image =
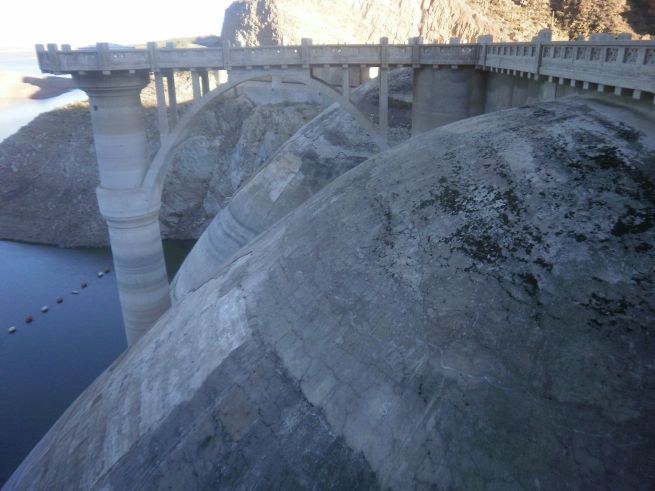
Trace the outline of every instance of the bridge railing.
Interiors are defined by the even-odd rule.
[[[231,67],[246,67],[272,65],[274,66],[289,65],[302,65],[302,51],[301,46],[275,46],[273,47],[239,47],[229,48],[229,58]]]
[[[480,56],[479,64],[484,67],[505,70],[511,70],[602,85],[655,93],[655,42],[633,41],[622,40],[612,41],[598,41],[551,42],[545,43],[501,43],[484,46],[486,56]]]
[[[314,45],[308,40],[299,46],[199,48],[156,48],[153,43],[146,49],[132,49],[128,48],[110,49],[106,43],[100,43],[94,48],[73,51],[65,44],[60,51],[56,45],[37,46],[37,55],[42,72],[69,73],[90,71],[135,70],[147,70],[154,71],[162,69],[184,70],[194,68],[213,69],[327,66],[354,65],[383,66],[467,65],[554,77],[655,94],[655,41],[612,40],[561,42],[537,40],[531,43],[433,44],[396,44]]]
[[[59,50],[56,45],[48,45],[48,50],[37,44],[37,55],[41,71],[55,73],[70,73],[82,71],[140,70],[206,68],[213,69],[283,66],[360,65],[378,66],[383,65],[410,66],[415,65],[461,64],[475,65],[478,57],[479,45],[379,45],[367,44],[345,45],[247,47],[209,48],[111,49],[104,43],[99,43],[95,49],[85,49],[73,51],[66,49]]]

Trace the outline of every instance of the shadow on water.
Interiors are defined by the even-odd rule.
[[[63,249],[55,247],[0,241],[0,487],[32,448],[73,401],[126,348],[126,344],[114,273],[99,278],[96,273],[112,265],[110,249]],[[169,277],[173,277],[195,241],[163,241]],[[23,319],[30,314],[35,319],[28,325]],[[16,333],[8,334],[9,326],[16,326]],[[41,313],[40,308],[48,304],[48,313]],[[57,304],[55,298],[63,296],[63,303]],[[88,282],[88,288],[79,287],[82,281]]]

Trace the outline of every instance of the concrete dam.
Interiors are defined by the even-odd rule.
[[[149,45],[147,49],[111,49],[104,43],[91,50],[37,46],[42,71],[69,74],[88,95],[100,173],[98,203],[107,222],[130,349],[81,395],[11,477],[7,489],[71,486],[83,489],[215,488],[444,489],[540,489],[612,487],[647,489],[652,482],[655,396],[642,389],[654,382],[653,293],[653,164],[655,160],[655,42],[601,37],[587,41],[553,42],[545,31],[530,43],[497,43],[483,35],[476,44],[426,44],[418,37],[403,45],[315,45],[307,38],[298,46],[190,49]],[[286,194],[304,170],[286,163],[286,188],[272,196],[264,168],[243,191],[292,200],[291,212],[256,229],[230,223],[234,215],[218,214],[171,285],[167,282],[157,218],[170,154],[204,106],[248,80],[305,84],[342,106],[374,140],[382,152],[301,200]],[[413,70],[412,139],[389,149],[389,72],[399,66]],[[153,73],[157,92],[160,150],[149,162],[139,94]],[[372,66],[378,68],[379,109],[376,115],[364,113],[352,102],[352,91]],[[177,112],[174,72],[192,71],[194,103],[183,115]],[[230,237],[233,241],[219,254],[212,250],[212,237]],[[267,201],[244,201],[232,200],[244,210]]]

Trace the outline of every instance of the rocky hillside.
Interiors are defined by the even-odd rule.
[[[99,181],[89,113],[85,103],[43,114],[0,144],[0,239],[5,239],[54,244],[68,247],[105,245],[108,241],[105,223],[99,213],[95,193]],[[161,218],[162,234],[169,238],[196,238],[214,215],[250,175],[283,143],[301,127],[320,112],[322,106],[315,104],[256,104],[245,95],[231,95],[218,101],[201,114],[194,123],[191,137],[180,145],[172,157],[173,165],[166,182]],[[151,156],[155,154],[158,144],[155,108],[149,106],[146,111],[146,125]],[[152,106],[152,88],[146,88],[143,95],[144,105]],[[186,83],[180,80],[180,88]]]
[[[392,42],[405,43],[410,37],[421,36],[426,40],[446,42],[453,36],[472,42],[480,34],[493,34],[496,40],[530,40],[541,28],[552,27],[556,39],[568,39],[592,32],[609,32],[634,31],[639,34],[655,34],[655,23],[648,24],[648,19],[653,17],[653,6],[648,5],[649,0],[611,0],[604,2],[589,0],[334,0],[327,2],[320,0],[240,0],[233,3],[226,11],[222,34],[222,38],[244,45],[298,44],[303,37],[310,37],[317,43],[357,42],[362,43],[377,42],[381,36],[388,36]]]
[[[0,238],[68,246],[105,245],[108,240],[105,223],[99,213],[95,194],[98,178],[89,114],[85,103],[44,114],[0,144],[0,182],[5,183],[0,192]],[[316,103],[260,103],[254,92],[262,89],[247,85],[239,94],[220,98],[196,118],[187,138],[178,145],[172,157],[172,166],[164,187],[160,224],[163,238],[198,238],[217,213],[226,208],[251,177],[257,173],[289,138],[318,115],[323,106]],[[322,162],[310,171],[321,174],[304,199],[335,177],[379,151],[363,129],[338,107],[330,108],[330,118],[324,116],[310,125],[311,138],[296,138],[293,151],[306,159]],[[392,143],[400,142],[409,136],[411,97],[411,74],[406,70],[391,75],[390,123]],[[372,80],[352,93],[361,110],[376,118],[378,102],[377,82]],[[158,148],[155,108],[149,106],[146,110],[146,126],[152,156]],[[264,222],[270,224],[303,201],[292,201],[268,217]],[[143,92],[144,105],[151,106],[155,96],[151,86]],[[188,80],[180,80],[181,96],[189,94]],[[296,92],[306,90],[295,84],[289,90]],[[252,217],[262,210],[248,214]]]
[[[165,314],[145,336],[109,368],[70,407],[12,476],[8,489],[458,489],[615,489],[650,490],[654,488],[653,453],[655,446],[655,271],[655,182],[651,179],[655,154],[655,121],[628,111],[592,101],[570,99],[479,116],[433,130],[366,161],[340,177],[234,255],[229,263]]]

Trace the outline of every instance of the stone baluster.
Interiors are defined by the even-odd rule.
[[[312,42],[312,38],[301,38],[301,63],[303,68],[309,68],[310,64],[310,53]]]
[[[222,42],[222,46],[223,64],[225,70],[229,71],[231,69],[230,50],[230,41],[226,40]]]
[[[102,43],[96,43],[97,70],[101,70],[103,74],[108,75],[111,70],[111,59],[110,55],[109,44],[104,42]],[[50,45],[47,46],[50,48]]]

